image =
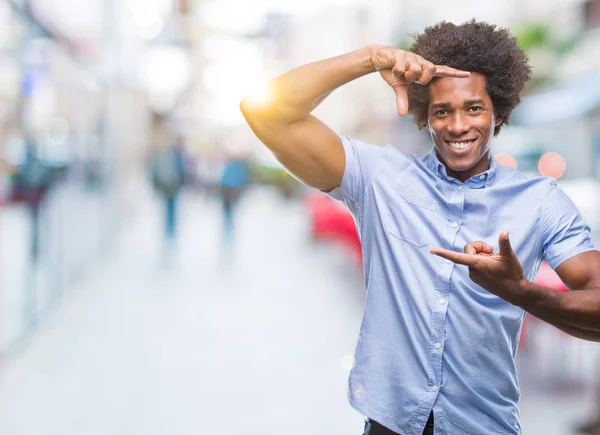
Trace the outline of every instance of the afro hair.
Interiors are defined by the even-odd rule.
[[[445,65],[483,75],[486,79],[486,90],[492,101],[496,117],[502,117],[502,122],[495,127],[494,135],[498,134],[502,125],[508,122],[511,112],[520,103],[520,94],[531,75],[531,68],[526,54],[518,47],[516,39],[507,30],[488,23],[472,20],[459,25],[447,22],[441,22],[433,26],[427,27],[423,33],[415,35],[415,40],[410,51],[437,65]],[[409,111],[419,128],[425,128],[428,123],[429,87],[413,83],[408,87]]]

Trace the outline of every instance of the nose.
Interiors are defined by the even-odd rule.
[[[463,113],[460,113],[460,111],[456,111],[451,117],[448,124],[447,128],[450,133],[456,136],[460,136],[469,131],[470,129],[470,124],[468,118],[468,116]]]

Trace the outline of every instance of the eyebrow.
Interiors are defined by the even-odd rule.
[[[478,104],[483,105],[485,104],[483,100],[481,99],[469,99],[471,100],[466,100],[464,103],[465,106],[470,106]]]
[[[431,105],[431,109],[433,110],[438,109],[447,109],[451,107],[451,104],[448,102],[439,102],[441,103],[436,103]],[[481,99],[470,99],[464,101],[464,106],[468,106],[477,105],[475,104],[485,105],[484,101]]]
[[[432,110],[439,109],[446,109],[451,107],[450,103],[448,102],[444,102],[440,103],[432,104],[431,107]]]

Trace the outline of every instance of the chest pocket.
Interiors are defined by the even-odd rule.
[[[386,232],[398,239],[420,249],[429,244],[430,235],[432,230],[431,219],[439,206],[439,202],[435,199],[419,184],[412,183],[402,176],[396,178],[393,186],[394,192],[397,196],[393,197],[387,207],[382,217],[383,222]]]

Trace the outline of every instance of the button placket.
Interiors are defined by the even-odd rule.
[[[455,264],[449,260],[443,260],[438,271],[435,290],[438,298],[432,300],[433,320],[429,353],[428,384],[426,388],[431,392],[438,392],[442,383],[442,364],[444,349],[442,338],[445,334],[445,325],[449,301],[450,281]],[[465,197],[468,190],[464,184],[458,184],[455,179],[453,189],[448,191],[449,198],[448,219],[442,230],[441,237],[444,243],[452,247],[460,229],[460,224],[463,218]]]

